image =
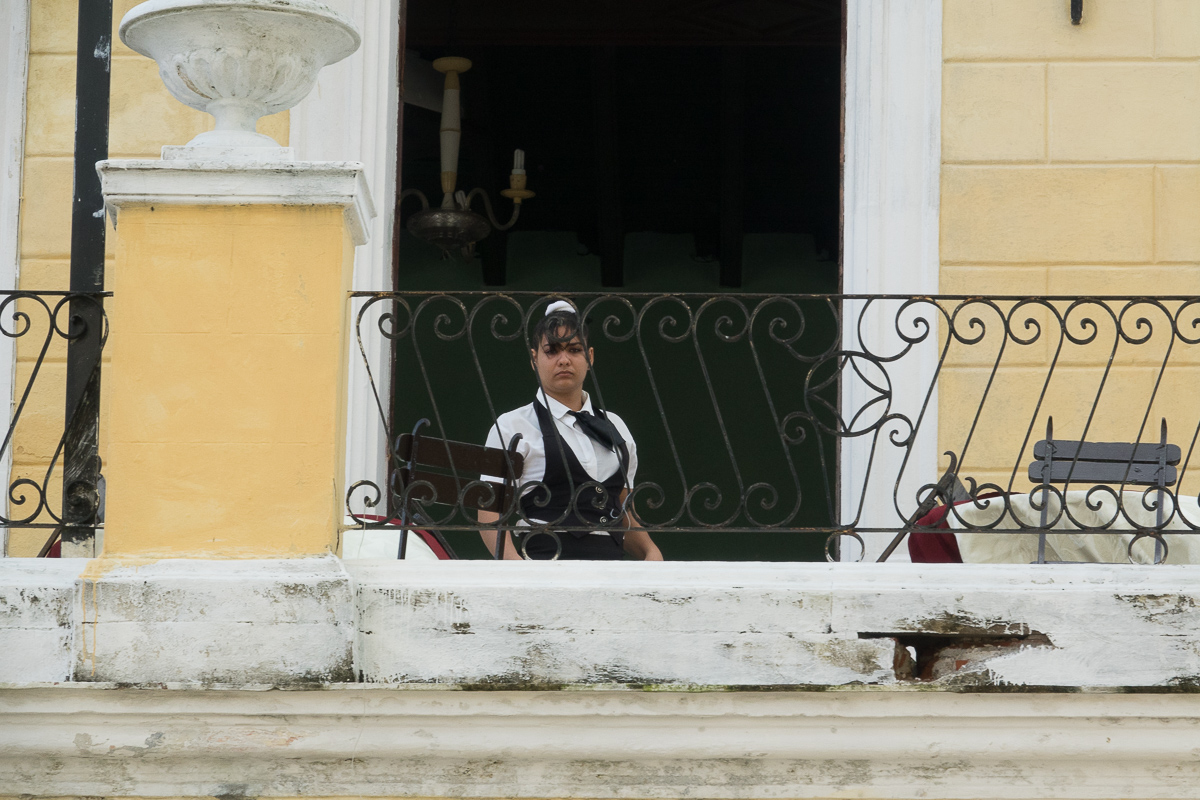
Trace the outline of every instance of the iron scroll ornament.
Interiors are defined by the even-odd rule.
[[[907,534],[921,505],[953,500],[938,476],[917,455],[930,443],[951,454],[948,471],[963,485],[968,504],[947,513],[952,523],[977,533],[1010,533],[1001,514],[994,522],[971,523],[966,509],[1008,509],[1017,495],[1036,507],[1053,500],[1045,526],[1070,523],[1085,533],[1109,534],[1133,524],[1158,503],[1165,509],[1162,525],[1200,530],[1196,513],[1174,501],[1182,489],[1193,499],[1200,491],[1186,483],[1192,445],[1180,467],[1181,485],[1149,494],[1122,484],[1031,489],[1022,478],[1033,445],[1051,414],[1077,439],[1094,439],[1112,417],[1131,421],[1122,441],[1143,442],[1157,418],[1150,413],[1173,394],[1189,393],[1187,360],[1200,355],[1200,300],[1194,297],[725,295],[598,293],[571,296],[589,322],[598,357],[587,388],[600,408],[627,409],[635,384],[644,412],[636,434],[644,459],[625,502],[649,531],[737,535],[785,533],[826,538],[828,549],[871,533]],[[358,341],[381,336],[394,347],[404,376],[397,386],[430,421],[433,436],[477,442],[501,412],[530,400],[513,372],[528,368],[530,330],[557,295],[537,293],[356,292]],[[360,511],[369,499],[395,507],[413,505],[441,530],[476,531],[481,526],[454,497],[438,496],[427,487],[396,488],[359,482],[347,497],[351,520],[364,528],[374,525]],[[1105,508],[1103,524],[1083,519],[1053,497],[1086,488],[1088,508]],[[1172,419],[1176,441],[1191,442],[1186,432],[1200,431],[1200,419]],[[385,427],[391,411],[372,372],[374,398]],[[591,484],[573,493],[572,509],[590,500]],[[515,506],[502,524],[533,524]],[[1009,388],[1019,372],[1025,388],[1015,401]],[[1146,381],[1128,384],[1135,363]],[[860,459],[847,461],[847,449],[859,448]],[[546,491],[535,482],[524,491]]]
[[[102,351],[110,332],[103,301],[112,294],[105,292],[27,291],[0,291],[0,335],[21,345],[21,367],[16,370],[9,425],[0,444],[0,456],[7,456],[16,462],[9,473],[6,509],[0,513],[0,525],[7,529],[48,529],[50,534],[38,555],[45,556],[66,525],[76,529],[79,535],[93,535],[101,507],[101,478],[93,480],[72,479],[65,493],[52,490],[63,471],[64,451],[70,431],[80,427],[97,428],[99,409],[97,398],[84,398],[73,404],[67,399],[63,406],[62,430],[47,457],[23,462],[13,457],[22,432],[45,424],[41,417],[33,394],[61,391],[53,374],[46,368],[56,348],[91,335],[88,318],[100,322],[98,348]],[[89,464],[89,473],[99,476],[98,466]],[[92,371],[101,370],[101,359],[95,359]],[[81,307],[89,313],[79,313]]]

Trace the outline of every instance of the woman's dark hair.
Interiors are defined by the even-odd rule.
[[[533,335],[533,344],[534,350],[540,348],[544,340],[553,343],[564,344],[578,336],[584,347],[588,347],[588,333],[586,321],[581,321],[578,315],[573,311],[557,310],[540,318],[535,327]]]

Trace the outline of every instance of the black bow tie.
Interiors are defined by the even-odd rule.
[[[604,417],[597,417],[586,411],[579,412],[569,411],[568,413],[575,418],[586,435],[608,448],[615,451],[619,447],[625,444],[625,440],[612,422]]]

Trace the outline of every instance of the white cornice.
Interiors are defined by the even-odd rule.
[[[73,687],[0,689],[0,783],[9,795],[213,796],[572,797],[609,798],[887,798],[1030,799],[1190,798],[1199,782],[1200,696],[1103,694],[950,694],[915,691],[643,692],[628,690],[490,692],[351,686],[303,691],[186,690]]]
[[[132,205],[332,205],[344,208],[347,226],[356,245],[368,242],[370,224],[376,213],[360,162],[290,162],[240,163],[172,160],[109,160],[97,163],[107,210],[115,219],[120,208]]]

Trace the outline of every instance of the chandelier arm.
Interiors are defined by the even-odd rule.
[[[402,191],[398,198],[397,205],[402,204],[405,199],[410,196],[415,196],[419,198],[422,204],[422,210],[429,210],[429,203],[427,197],[419,189],[413,188]]]
[[[464,206],[464,210],[470,210],[470,206],[476,196],[482,197],[487,216],[493,227],[499,231],[504,231],[510,229],[518,220],[520,208],[520,204],[514,204],[513,213],[507,224],[502,225],[496,220],[490,200],[486,192],[481,188],[474,188],[467,196]]]

